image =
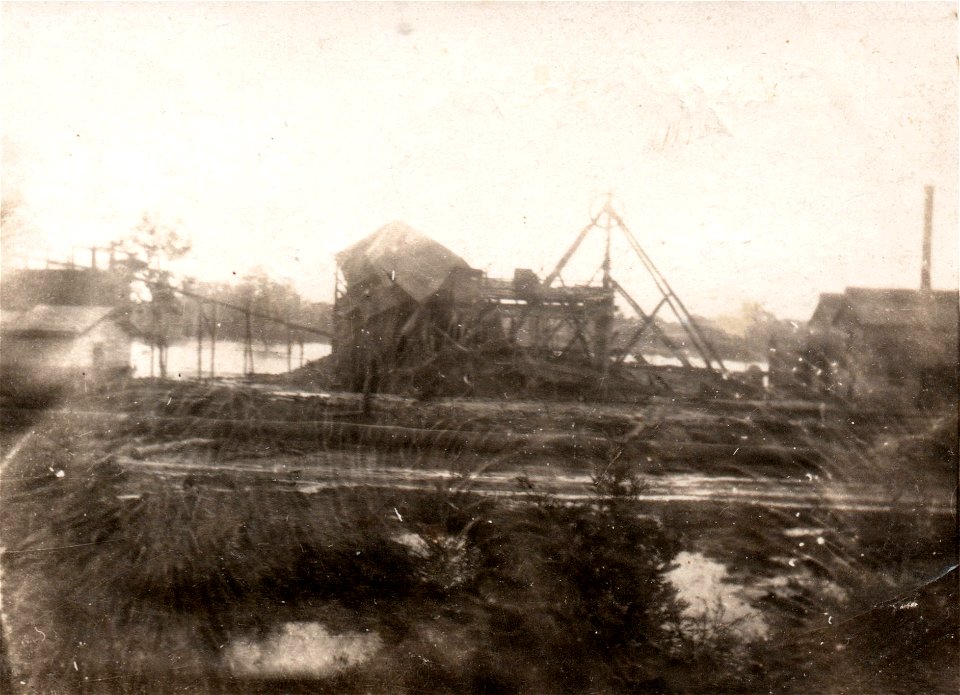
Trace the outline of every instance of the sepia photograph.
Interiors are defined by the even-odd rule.
[[[960,537],[958,445],[960,194],[958,3],[946,2],[3,2],[0,20],[0,695],[952,695],[960,691]]]

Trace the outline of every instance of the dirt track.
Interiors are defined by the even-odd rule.
[[[442,466],[441,460],[419,461],[415,467],[401,456],[391,457],[381,452],[329,452],[299,456],[286,455],[206,462],[202,457],[184,456],[122,461],[125,468],[136,475],[148,474],[191,484],[242,486],[271,485],[305,494],[327,489],[362,487],[436,491],[437,487],[455,486],[477,494],[522,498],[540,494],[571,501],[596,497],[590,474],[559,465],[541,463],[531,466],[511,465],[469,476]],[[768,475],[659,472],[644,477],[646,487],[638,499],[648,502],[713,502],[728,505],[750,505],[786,509],[820,509],[824,510],[924,512],[950,515],[954,512],[953,500],[946,494],[938,498],[920,494],[920,490],[898,492],[883,484],[827,480],[809,472],[796,477]]]
[[[428,490],[455,485],[479,494],[518,497],[542,494],[571,501],[595,496],[590,473],[615,444],[627,460],[636,461],[646,484],[640,499],[650,502],[702,502],[782,508],[953,514],[956,507],[952,484],[900,465],[892,476],[875,464],[877,444],[907,440],[929,429],[934,417],[854,412],[807,403],[683,402],[631,406],[556,402],[445,401],[424,403],[393,397],[378,397],[373,416],[358,419],[359,398],[354,394],[315,394],[250,387],[210,387],[147,384],[45,413],[48,422],[63,420],[115,438],[119,459],[136,480],[155,475],[181,482],[189,479],[217,487],[271,485],[305,494],[325,489],[359,487]],[[8,408],[4,418],[17,416]],[[43,420],[34,429],[42,434]]]

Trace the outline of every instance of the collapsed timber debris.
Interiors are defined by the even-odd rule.
[[[574,397],[585,399],[632,401],[663,393],[730,396],[749,391],[749,386],[733,381],[719,356],[686,307],[608,201],[579,234],[552,271],[542,280],[530,269],[516,269],[513,279],[491,278],[442,245],[401,222],[392,222],[337,255],[337,289],[335,298],[332,365],[334,386],[357,392],[415,393],[421,396],[441,395]],[[614,233],[622,234],[652,280],[661,299],[647,312],[611,274],[610,240]],[[564,285],[561,273],[593,229],[606,235],[600,284]],[[680,364],[671,367],[650,364],[637,347],[640,339],[651,335]],[[639,319],[638,326],[627,336],[614,333],[617,297],[625,301]],[[667,336],[656,320],[660,313],[672,312],[687,336],[682,346]]]

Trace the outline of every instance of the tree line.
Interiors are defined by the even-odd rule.
[[[296,327],[287,328],[289,324],[330,332],[332,320],[332,304],[306,301],[295,289],[289,281],[279,281],[270,277],[261,269],[245,277],[238,284],[193,281],[184,283],[185,293],[179,297],[179,319],[174,330],[177,338],[194,338],[201,329],[205,338],[214,334],[218,339],[244,340],[248,332],[253,340],[268,343],[283,343],[287,340],[309,342],[325,340],[322,336]],[[206,301],[196,299],[192,295],[202,296]],[[251,314],[248,325],[247,310]]]
[[[273,279],[261,268],[254,269],[237,283],[207,282],[188,278],[176,284],[167,268],[170,263],[188,254],[191,249],[190,240],[177,229],[159,223],[145,214],[138,226],[110,245],[112,267],[124,273],[133,299],[132,320],[149,342],[164,351],[166,346],[177,340],[195,338],[200,332],[205,339],[244,340],[249,336],[251,340],[267,343],[308,342],[324,339],[319,335],[300,328],[292,328],[290,324],[329,332],[332,322],[332,306],[327,303],[310,302],[301,297],[290,281]]]

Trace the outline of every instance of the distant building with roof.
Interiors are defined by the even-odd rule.
[[[801,356],[807,367],[809,385],[822,387],[846,398],[880,404],[925,406],[933,403],[955,401],[957,394],[959,300],[957,291],[847,288],[843,294],[823,294],[808,325],[809,333],[805,350]]]
[[[41,304],[22,311],[3,311],[2,316],[2,330],[0,334],[0,362],[5,384],[18,384],[32,387],[59,386],[79,380],[89,383],[124,374],[129,370],[132,328],[116,307],[104,306],[54,306]]]
[[[77,383],[90,384],[126,373],[130,370],[131,337],[137,332],[130,323],[125,307],[127,291],[116,275],[107,271],[84,268],[20,270],[4,278],[0,316],[0,367],[4,391],[16,393],[58,388]]]

